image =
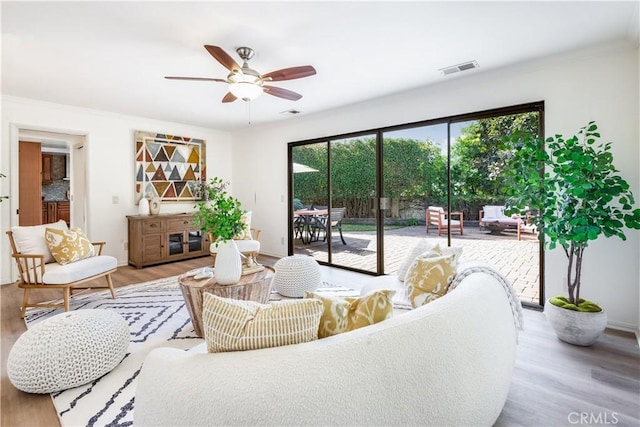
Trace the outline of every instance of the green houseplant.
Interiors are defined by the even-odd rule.
[[[241,204],[238,200],[227,193],[226,189],[229,183],[224,181],[218,177],[214,177],[209,182],[202,185],[202,200],[196,204],[197,210],[193,217],[194,224],[205,232],[209,233],[211,240],[217,244],[226,242],[242,232],[244,227],[243,216],[246,212],[241,209]]]
[[[193,217],[194,225],[207,232],[219,251],[215,259],[215,274],[216,282],[220,284],[230,284],[237,283],[241,277],[242,269],[241,255],[234,241],[234,237],[242,233],[245,227],[243,216],[246,212],[241,209],[241,204],[238,200],[227,193],[226,188],[228,184],[218,177],[213,177],[208,184],[204,183],[201,187],[202,191],[202,200],[195,205],[197,209]]]
[[[591,121],[576,134],[568,139],[559,134],[544,140],[534,135],[522,133],[512,135],[506,141],[513,154],[507,164],[509,184],[505,190],[509,198],[509,213],[516,212],[526,206],[538,213],[533,219],[545,239],[545,247],[549,249],[561,247],[566,255],[568,263],[566,276],[567,296],[551,297],[547,303],[575,312],[598,313],[604,311],[595,303],[581,298],[583,255],[590,242],[601,236],[610,237],[614,235],[626,241],[625,228],[640,229],[640,209],[633,209],[634,198],[627,182],[617,174],[618,170],[614,166],[610,143],[600,143],[596,123]],[[588,345],[588,339],[573,344]]]

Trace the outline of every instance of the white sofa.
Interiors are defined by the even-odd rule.
[[[506,399],[514,366],[517,332],[511,306],[502,284],[488,273],[473,273],[462,280],[458,287],[436,301],[374,325],[309,343],[252,351],[208,354],[203,343],[190,351],[162,348],[152,351],[145,361],[138,381],[135,401],[134,426],[219,425],[492,425],[500,414]]]

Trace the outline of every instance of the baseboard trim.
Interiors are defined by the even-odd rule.
[[[639,329],[638,325],[634,325],[621,322],[613,321],[609,321],[607,324],[607,328],[623,331],[633,333],[638,337],[640,333],[640,329]]]

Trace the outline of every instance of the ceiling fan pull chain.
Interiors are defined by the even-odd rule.
[[[248,101],[246,103],[245,101],[247,113],[248,119],[248,124],[251,125],[251,103],[252,102]]]

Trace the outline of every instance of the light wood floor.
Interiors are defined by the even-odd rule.
[[[514,375],[506,404],[497,422],[496,426],[558,426],[608,424],[623,426],[640,426],[640,351],[634,334],[610,330],[593,346],[585,348],[568,345],[556,339],[541,312],[525,309],[525,331],[520,334]],[[59,422],[49,395],[37,395],[20,392],[11,385],[6,374],[6,362],[10,348],[27,327],[19,316],[21,290],[14,284],[0,287],[2,355],[1,402],[1,426],[58,426]],[[120,267],[112,277],[117,287],[180,274],[191,269],[211,264],[211,259],[206,257],[198,259],[144,268]],[[42,301],[60,298],[60,292],[48,291],[39,294]],[[343,275],[350,278],[353,273],[332,269],[330,282]],[[272,266],[276,259],[260,256],[259,262]]]

